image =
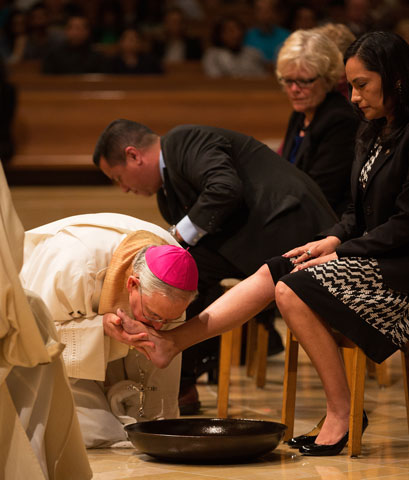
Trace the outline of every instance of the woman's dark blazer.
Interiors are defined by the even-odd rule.
[[[361,195],[358,181],[361,169],[367,158],[367,154],[362,157],[356,159],[353,165],[351,177],[352,197],[353,202],[344,214],[340,222],[331,229],[325,233],[337,236],[343,242],[336,250],[338,257],[355,256],[372,257],[377,258],[384,281],[387,286],[398,291],[409,293],[409,124],[396,145],[383,151],[376,161],[370,174],[365,192]]]
[[[359,121],[349,101],[339,92],[330,92],[318,108],[309,126],[305,132],[305,136],[296,155],[295,165],[310,176],[320,187],[333,209],[340,217],[350,202],[350,182],[351,168],[354,157],[355,138]],[[290,118],[282,150],[282,156],[289,160],[295,137],[303,125],[305,114],[294,111]]]

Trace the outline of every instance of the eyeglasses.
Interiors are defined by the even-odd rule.
[[[316,77],[308,79],[292,79],[288,78],[280,77],[278,79],[280,83],[283,87],[291,88],[294,83],[298,88],[303,89],[309,88],[319,77],[320,76],[316,76]]]
[[[155,317],[155,318],[147,316],[144,311],[144,308],[142,298],[143,293],[141,284],[139,284],[139,291],[141,307],[141,311],[143,318],[149,322],[152,322],[168,324],[180,324],[185,323],[185,320],[176,319],[172,320],[164,319],[159,317]]]

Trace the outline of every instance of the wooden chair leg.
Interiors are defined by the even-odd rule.
[[[352,390],[353,375],[354,353],[354,349],[350,348],[342,348],[342,354],[345,367],[345,370],[350,390]]]
[[[233,329],[232,348],[232,352],[231,365],[236,366],[240,366],[241,353],[242,335],[242,327],[240,324],[240,326]]]
[[[391,385],[391,381],[388,366],[386,361],[385,361],[380,364],[375,364],[375,370],[377,382],[380,387],[387,387]]]
[[[256,367],[256,362],[257,340],[257,322],[253,317],[247,324],[247,330],[246,353],[246,373],[248,377],[253,377]]]
[[[217,403],[218,417],[223,418],[227,418],[228,410],[229,391],[230,381],[230,375],[233,341],[233,331],[231,330],[221,335],[221,339],[219,363],[218,393]]]
[[[409,432],[409,353],[401,352],[402,363],[403,379],[405,395],[406,407],[407,414],[408,430]]]
[[[256,385],[259,389],[265,386],[266,378],[267,363],[268,347],[268,341],[269,333],[263,324],[259,323],[257,326],[257,350],[256,373]]]
[[[221,335],[220,347],[219,364],[218,393],[217,404],[218,416],[221,418],[226,418],[228,413],[229,388],[230,384],[230,374],[234,345],[237,350],[237,342],[241,342],[241,326],[240,326]],[[240,280],[233,278],[226,278],[219,283],[225,292],[239,283],[240,283]]]
[[[358,456],[361,452],[362,423],[363,415],[365,378],[366,368],[366,356],[360,348],[356,347],[354,349],[351,383],[351,407],[349,423],[349,430],[348,453],[351,456]]]
[[[368,377],[371,379],[375,379],[376,377],[376,363],[368,358],[367,361],[367,369]]]
[[[283,398],[281,422],[288,427],[284,437],[284,441],[287,441],[293,437],[295,412],[296,389],[297,377],[298,355],[298,340],[297,342],[288,328],[287,333],[285,356],[284,378],[283,383]]]
[[[388,367],[386,361],[378,364],[371,360],[367,358],[367,369],[369,378],[376,378],[377,382],[380,387],[386,387],[391,385],[391,382]]]

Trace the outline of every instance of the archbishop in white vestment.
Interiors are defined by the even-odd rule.
[[[63,346],[59,341],[56,330],[44,304],[35,294],[23,290],[18,275],[23,262],[23,247],[24,231],[15,211],[3,170],[0,163],[0,469],[0,478],[6,480],[70,480],[74,479],[85,480],[92,477],[76,414],[72,395],[61,357]]]
[[[109,270],[112,278],[121,277],[123,281],[129,273],[130,260],[140,248],[150,244],[167,244],[178,245],[171,235],[159,226],[121,214],[103,213],[74,216],[63,219],[26,232],[24,265],[21,274],[23,284],[42,298],[50,311],[62,341],[66,346],[63,356],[73,392],[82,433],[87,447],[103,447],[127,440],[123,425],[137,421],[179,417],[178,399],[181,359],[181,354],[165,369],[158,369],[140,353],[104,334],[103,314],[110,311],[114,313],[118,307],[129,313],[128,293],[123,282],[114,299],[110,298],[113,292],[104,282]]]

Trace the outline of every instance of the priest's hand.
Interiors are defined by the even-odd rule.
[[[132,338],[141,335],[146,335],[140,339],[136,339],[132,342],[132,346],[146,356],[153,364],[159,368],[164,368],[169,365],[170,362],[179,351],[176,347],[173,341],[173,332],[177,330],[177,328],[169,331],[159,331],[147,325],[146,324],[130,318],[124,311],[118,309],[117,314],[123,326],[128,329],[131,324],[132,334]]]
[[[105,335],[109,336],[122,343],[132,346],[140,351],[149,359],[149,355],[147,349],[149,348],[154,349],[154,342],[149,341],[147,332],[141,330],[134,333],[129,333],[122,327],[122,319],[117,315],[113,313],[107,313],[103,315],[103,326]],[[138,348],[134,345],[137,344]]]

